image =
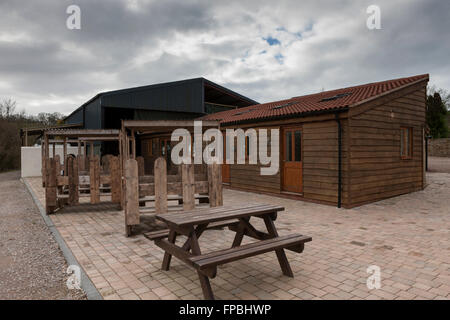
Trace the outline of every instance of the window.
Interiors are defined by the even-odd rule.
[[[411,159],[412,157],[412,128],[410,127],[401,127],[400,130],[401,130],[400,139],[400,149],[401,159]]]
[[[283,160],[290,162],[300,162],[302,161],[301,150],[301,141],[302,139],[301,134],[301,130],[291,129],[285,131],[285,159]]]

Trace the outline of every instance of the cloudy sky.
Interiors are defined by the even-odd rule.
[[[205,77],[260,102],[264,102],[346,86],[430,72],[431,85],[450,90],[450,0],[347,1],[341,0],[319,1],[259,1],[123,0],[27,0],[0,0],[0,99],[11,98],[16,100],[19,108],[31,113],[58,111],[67,114],[100,91],[199,77]],[[81,30],[69,30],[66,26],[68,5],[77,4],[81,10]],[[368,5],[377,4],[381,10],[381,30],[369,30],[366,25]]]

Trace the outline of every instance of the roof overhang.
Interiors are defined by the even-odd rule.
[[[150,120],[123,120],[122,125],[124,129],[132,130],[138,133],[144,134],[151,133],[156,133],[171,132],[176,129],[181,128],[187,129],[189,130],[194,128],[196,124],[201,123],[202,128],[219,128],[220,124],[218,121],[211,121],[189,120]]]

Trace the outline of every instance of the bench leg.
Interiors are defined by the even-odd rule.
[[[244,236],[245,228],[246,228],[244,223],[241,221],[239,221],[239,222],[236,234],[234,240],[232,244],[232,248],[240,246]]]
[[[166,252],[165,252],[162,265],[162,270],[167,271],[169,270],[171,261],[172,255]],[[168,237],[168,241],[173,244],[174,242],[175,244],[176,236],[176,231],[172,230],[171,229]]]
[[[198,271],[198,274],[202,290],[204,297],[205,300],[214,300],[214,296],[212,290],[208,277],[204,275]]]
[[[293,273],[285,253],[283,249],[278,249],[276,250],[275,250],[280,266],[284,275],[290,277],[294,277]],[[274,224],[272,218],[271,220],[270,216],[266,215],[265,217],[264,215],[264,221],[268,232],[272,237],[276,237],[278,236],[278,232],[277,232]]]
[[[208,277],[203,274],[199,271],[198,270],[198,274],[203,294],[205,299],[208,300],[214,300],[214,296],[212,290]],[[193,255],[201,255],[201,252],[198,241],[196,229],[195,231],[193,228],[190,234],[190,238],[191,248]],[[206,229],[206,224],[205,227]]]

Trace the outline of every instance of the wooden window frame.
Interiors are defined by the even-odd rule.
[[[404,126],[400,127],[400,158],[403,160],[411,160],[413,157],[413,128],[411,127]],[[406,154],[406,152],[405,148],[409,143],[409,154]],[[407,137],[409,137],[409,141],[407,141]],[[410,134],[406,135],[406,133],[407,132]]]

